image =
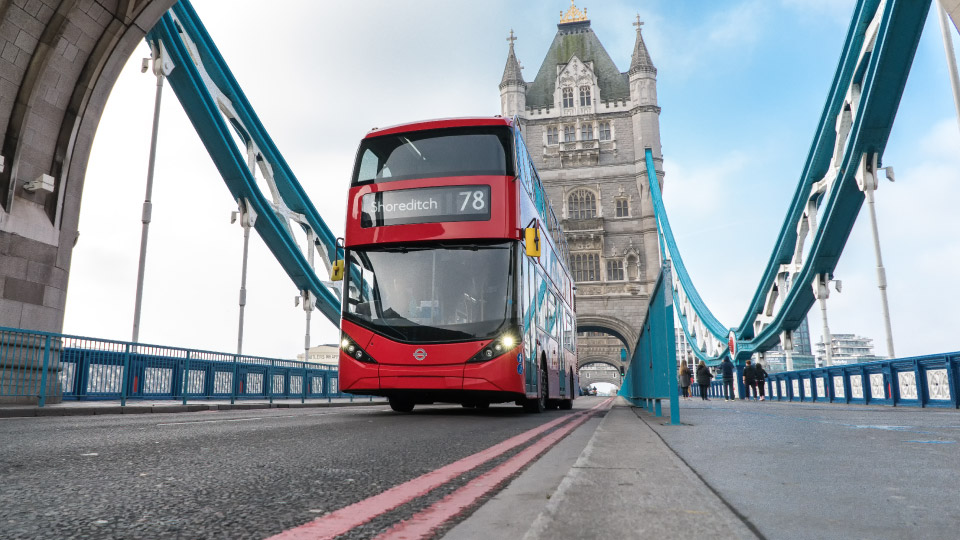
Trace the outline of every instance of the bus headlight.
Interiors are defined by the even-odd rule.
[[[491,341],[471,358],[467,362],[484,362],[500,356],[514,349],[517,345],[517,341],[515,337],[515,333],[511,331],[503,334]]]
[[[342,333],[342,337],[340,345],[342,351],[352,358],[356,359],[358,361],[366,363],[377,363],[374,359],[355,343],[351,337],[344,333]]]

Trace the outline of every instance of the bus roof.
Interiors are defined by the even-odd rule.
[[[514,122],[510,119],[496,116],[494,117],[469,117],[437,119],[414,122],[392,126],[384,128],[374,128],[365,135],[364,139],[386,135],[406,132],[448,128],[459,127],[482,126],[494,126],[499,125],[512,126]]]

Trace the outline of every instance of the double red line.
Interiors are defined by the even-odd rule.
[[[410,520],[401,522],[378,537],[383,539],[420,538],[428,535],[508,479],[595,414],[609,407],[612,400],[606,400],[591,409],[562,417],[515,436],[489,448],[394,487],[386,491],[335,511],[315,520],[273,536],[268,540],[315,540],[332,539],[405,504],[513,449],[556,427],[561,426],[493,469],[479,476],[441,500],[414,515]]]

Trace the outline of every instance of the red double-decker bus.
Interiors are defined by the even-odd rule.
[[[515,121],[497,117],[426,121],[371,131],[360,143],[350,189],[343,260],[335,266],[334,279],[343,279],[339,384],[343,392],[387,397],[394,411],[409,412],[418,404],[445,402],[486,409],[491,403],[514,402],[535,413],[551,407],[570,409],[578,389],[573,282],[566,265],[568,248]]]

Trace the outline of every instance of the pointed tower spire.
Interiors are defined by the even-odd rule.
[[[510,118],[514,116],[524,116],[526,105],[526,85],[523,79],[521,68],[514,51],[514,42],[516,38],[511,28],[510,35],[506,40],[510,43],[508,56],[502,79],[499,86],[501,95],[501,107],[503,116]]]
[[[501,90],[508,85],[521,85],[525,87],[525,83],[522,76],[521,67],[515,55],[514,46],[514,42],[517,38],[515,37],[513,29],[510,29],[510,35],[507,39],[510,43],[509,48],[508,57],[500,85]]]
[[[637,37],[629,71],[630,75],[643,72],[649,72],[655,74],[657,71],[653,64],[642,37],[641,31],[643,24],[639,14],[637,14],[636,22],[632,24],[637,27]]]

